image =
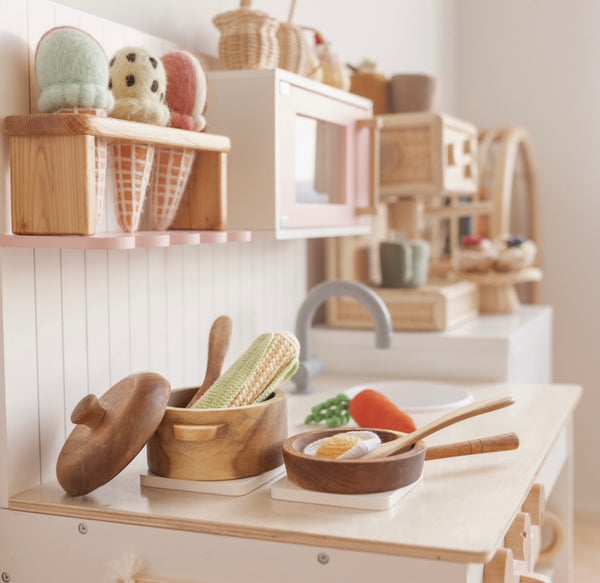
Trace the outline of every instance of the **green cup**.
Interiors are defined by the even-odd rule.
[[[404,242],[380,242],[380,258],[382,282],[382,288],[411,288],[420,287],[427,284],[430,252],[430,246],[427,241],[419,240]]]

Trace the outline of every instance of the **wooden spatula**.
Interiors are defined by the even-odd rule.
[[[448,413],[412,432],[404,436],[394,440],[383,443],[362,458],[360,459],[376,459],[400,453],[407,450],[419,440],[437,431],[462,420],[499,409],[514,404],[514,398],[510,397],[502,397],[504,398],[476,402]]]
[[[230,342],[232,331],[232,321],[228,316],[222,315],[215,320],[210,330],[206,372],[204,380],[186,407],[189,408],[193,406],[221,375],[222,368]]]

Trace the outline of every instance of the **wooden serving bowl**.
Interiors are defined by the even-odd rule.
[[[147,458],[150,471],[159,476],[188,480],[209,481],[237,479],[258,475],[278,467],[283,463],[282,444],[287,435],[287,406],[286,393],[276,389],[271,397],[260,403],[246,406],[211,409],[186,408],[198,387],[172,390],[165,413],[156,431],[147,444]]]
[[[426,447],[424,441],[419,441],[407,452],[378,459],[356,459],[340,460],[320,458],[302,453],[308,444],[319,439],[352,430],[339,428],[310,431],[290,437],[283,442],[282,449],[288,479],[296,485],[309,490],[331,493],[348,494],[361,494],[390,491],[412,484],[420,478],[425,460]],[[403,434],[388,430],[359,428],[365,431],[373,431],[385,442],[395,439]]]

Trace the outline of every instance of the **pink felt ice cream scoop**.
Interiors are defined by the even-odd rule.
[[[167,73],[167,85],[166,102],[171,112],[171,125],[177,128],[196,131],[203,131],[206,126],[206,121],[203,115],[206,107],[207,97],[207,78],[204,68],[199,60],[193,55],[186,51],[176,51],[165,54],[161,59]]]

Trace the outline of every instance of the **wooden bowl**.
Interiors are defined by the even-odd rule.
[[[147,445],[147,458],[150,471],[159,476],[188,480],[211,481],[235,479],[259,475],[280,466],[283,462],[282,453],[282,444],[287,435],[287,402],[285,393],[277,389],[269,399],[260,403],[246,406],[211,409],[184,408],[198,388],[194,387],[172,391],[165,413],[159,426]]]
[[[347,494],[359,494],[391,491],[412,484],[421,477],[426,449],[424,441],[419,441],[407,452],[379,459],[356,459],[340,460],[320,458],[302,453],[307,444],[322,438],[349,431],[345,429],[329,429],[310,431],[290,437],[283,442],[282,449],[288,479],[296,485],[309,490],[332,493]],[[360,428],[375,432],[384,442],[396,439],[400,434],[395,431]]]

